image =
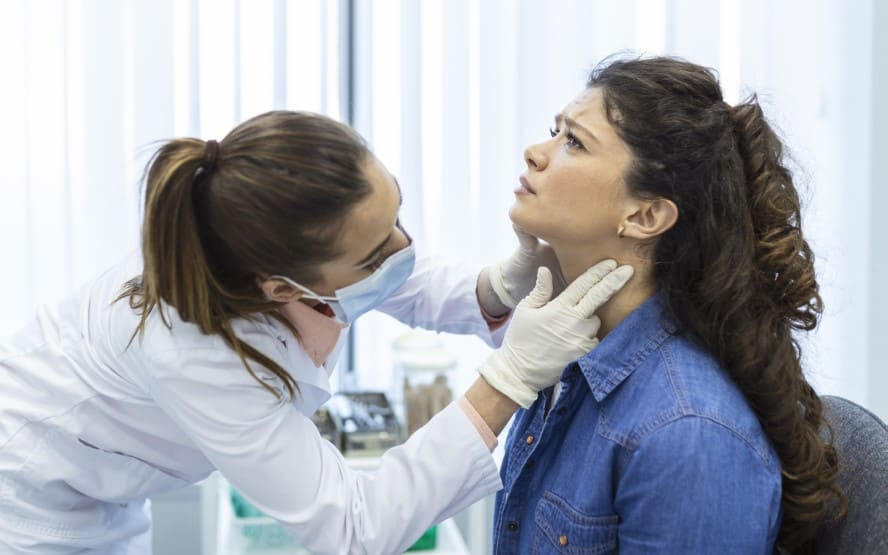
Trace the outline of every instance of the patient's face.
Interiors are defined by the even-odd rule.
[[[619,225],[626,212],[624,203],[630,199],[622,179],[631,159],[630,151],[607,120],[601,90],[593,88],[587,90],[570,103],[557,117],[550,139],[526,148],[525,155],[527,170],[523,176],[529,189],[516,190],[516,200],[510,211],[511,220],[530,233],[557,246],[584,246],[600,250],[602,255],[608,255],[610,246],[615,245]]]

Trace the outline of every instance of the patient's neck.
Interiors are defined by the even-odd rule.
[[[650,263],[635,256],[618,256],[613,258],[621,264],[628,264],[634,267],[635,272],[630,281],[596,312],[602,324],[597,338],[602,339],[639,306],[646,300],[653,295],[656,289],[652,279]],[[562,249],[556,249],[563,275],[569,284],[589,268],[604,259],[598,255],[590,255],[586,253],[576,253],[566,252]]]

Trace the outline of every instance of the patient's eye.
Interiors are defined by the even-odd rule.
[[[577,149],[582,149],[584,148],[582,144],[575,136],[573,133],[569,132],[567,134],[567,144],[570,148]]]
[[[566,146],[570,149],[574,149],[583,150],[584,148],[583,144],[580,142],[572,132],[568,130],[565,135],[565,142]],[[557,137],[561,132],[561,130],[557,128],[550,128],[549,131],[552,138]]]

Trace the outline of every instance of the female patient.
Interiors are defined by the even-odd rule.
[[[793,331],[814,329],[821,307],[811,251],[801,233],[799,199],[789,171],[782,163],[782,147],[755,99],[733,107],[723,101],[718,82],[707,69],[673,58],[613,61],[592,72],[585,91],[558,115],[550,139],[525,150],[527,168],[510,215],[516,225],[553,245],[567,282],[601,259],[612,258],[636,268],[635,278],[597,313],[602,321],[600,347],[567,367],[560,383],[515,418],[502,471],[505,489],[498,493],[494,535],[497,553],[771,553],[777,545],[796,552],[810,550],[817,525],[845,502],[836,484],[836,451],[817,436],[822,419],[821,402],[803,375]]]

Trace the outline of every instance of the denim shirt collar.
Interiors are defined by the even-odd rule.
[[[634,310],[591,351],[577,361],[580,369],[587,381],[595,400],[600,402],[604,399],[631,374],[648,355],[660,346],[667,337],[676,331],[676,326],[666,314],[664,296],[660,293],[656,293]]]

